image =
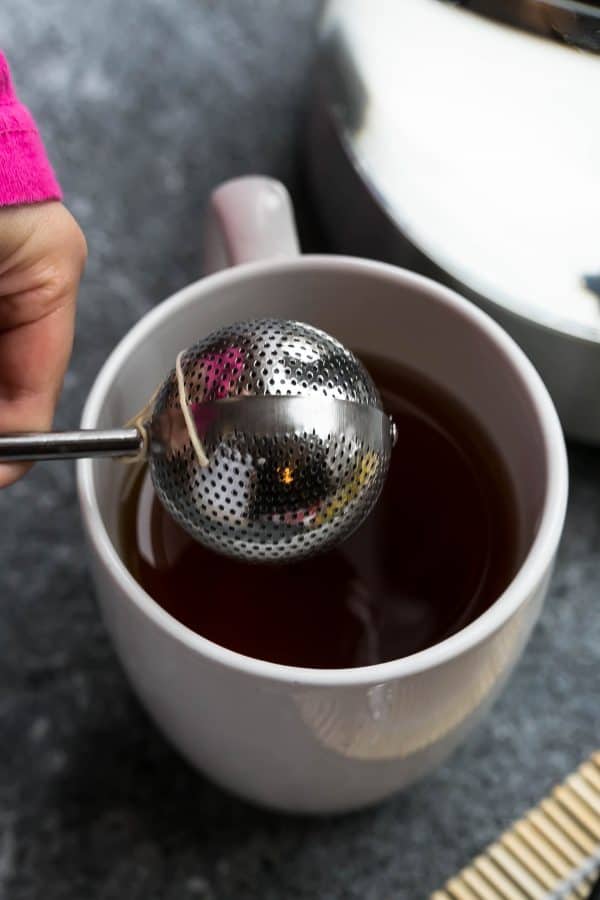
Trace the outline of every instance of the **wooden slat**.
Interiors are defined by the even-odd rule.
[[[522,892],[516,885],[505,876],[500,868],[487,856],[482,855],[475,860],[474,865],[477,869],[497,891],[499,897],[503,898],[503,900],[528,900],[527,895]]]

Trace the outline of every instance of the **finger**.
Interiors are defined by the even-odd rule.
[[[50,429],[56,404],[70,355],[73,336],[75,309],[75,290],[71,301],[37,321],[0,333],[0,433],[6,434],[21,431],[45,431]],[[22,463],[8,463],[0,466],[0,489],[16,480],[30,467]]]

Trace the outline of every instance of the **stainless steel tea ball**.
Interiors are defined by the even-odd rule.
[[[106,456],[147,458],[156,494],[174,519],[198,541],[225,555],[249,561],[282,561],[303,558],[341,541],[362,523],[375,505],[384,482],[395,437],[394,426],[384,412],[375,385],[360,361],[335,339],[310,325],[270,319],[235,324],[218,330],[183,353],[152,401],[150,413],[133,428],[106,432],[89,431],[60,434],[8,436],[0,439],[0,460]]]

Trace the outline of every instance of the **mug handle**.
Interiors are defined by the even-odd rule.
[[[293,257],[299,255],[300,250],[291,200],[285,187],[279,181],[261,176],[245,176],[225,182],[212,193],[205,222],[204,241],[204,273],[210,274],[235,265],[261,260]]]

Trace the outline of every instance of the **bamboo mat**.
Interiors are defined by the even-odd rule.
[[[578,900],[588,897],[600,870],[600,751],[567,778],[533,809],[503,834],[468,866],[447,882],[443,889],[433,893],[429,900]]]

